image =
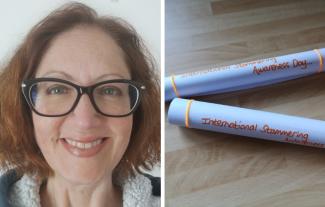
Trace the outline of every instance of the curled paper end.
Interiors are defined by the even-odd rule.
[[[186,119],[186,112],[188,101],[189,100],[178,98],[174,98],[176,99],[173,99],[169,107],[168,114],[168,121],[173,124],[185,127]]]
[[[193,101],[194,100],[189,100],[188,99],[186,108],[185,121],[185,126],[186,128],[190,128],[190,111],[191,105]]]
[[[173,85],[171,77],[167,77],[166,79],[165,77],[165,101],[169,101],[172,100],[172,99],[177,97],[174,91]]]
[[[317,50],[318,56],[320,60],[319,59],[320,65],[319,72],[325,72],[324,63],[325,65],[324,61],[325,61],[324,59],[325,55],[325,48],[321,48],[323,49],[315,49],[316,52]]]

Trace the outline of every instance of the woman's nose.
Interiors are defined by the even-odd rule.
[[[97,126],[101,122],[100,120],[100,116],[101,116],[95,109],[89,97],[85,94],[80,97],[79,101],[73,111],[72,114],[75,119],[76,123],[77,123],[78,127],[85,128],[92,128]]]

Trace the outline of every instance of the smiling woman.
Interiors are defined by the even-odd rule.
[[[160,160],[160,100],[159,84],[153,60],[134,29],[123,20],[112,17],[98,17],[94,10],[80,3],[71,3],[53,12],[33,28],[8,64],[0,74],[0,87],[1,91],[0,102],[0,158],[1,166],[0,189],[0,206],[108,206],[160,206],[160,199],[151,193],[159,191],[160,187],[154,184],[157,179],[142,173],[141,169],[150,170],[154,164],[158,164]]]

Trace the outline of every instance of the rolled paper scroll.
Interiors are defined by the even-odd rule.
[[[178,75],[172,76],[165,78],[165,100],[168,101],[176,97],[185,97],[205,95],[222,93],[235,91],[268,85],[289,80],[294,79],[324,71],[323,62],[323,58],[325,54],[325,48],[276,57],[268,58],[260,60],[233,65],[209,69],[204,71],[200,71]]]
[[[269,140],[285,142],[322,148],[325,148],[325,121],[311,119],[268,112],[223,105],[184,99],[179,98],[175,98],[170,105],[168,113],[168,119],[170,123],[177,125],[186,127],[232,134],[258,138]]]

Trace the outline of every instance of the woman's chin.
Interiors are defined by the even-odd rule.
[[[78,149],[75,147],[71,147],[66,141],[62,140],[60,143],[61,147],[58,153],[61,155],[59,160],[61,160],[60,163],[54,161],[52,167],[63,177],[67,180],[77,184],[90,184],[98,182],[104,179],[111,179],[111,172],[110,168],[112,168],[110,163],[111,162],[104,158],[111,157],[110,153],[111,153],[108,143],[110,139],[105,139],[93,148],[89,149]],[[104,159],[106,162],[102,163]]]
[[[112,180],[111,175],[100,171],[90,172],[85,171],[81,172],[70,173],[71,171],[69,172],[64,172],[63,176],[65,180],[72,184],[81,185],[90,185],[105,181],[103,180]]]

